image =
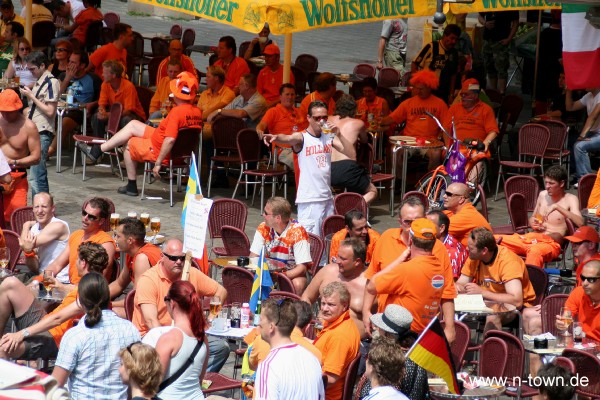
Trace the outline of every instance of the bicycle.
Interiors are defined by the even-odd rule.
[[[475,206],[481,197],[478,187],[486,182],[489,168],[489,161],[483,152],[485,146],[482,141],[473,139],[466,139],[462,141],[456,138],[454,120],[452,120],[452,136],[447,132],[438,119],[428,111],[424,112],[435,121],[444,134],[453,142],[449,149],[446,147],[446,154],[442,164],[422,177],[417,184],[417,190],[422,192],[429,198],[430,208],[438,209],[443,207],[443,197],[449,185],[456,182],[465,183],[468,185],[471,191],[471,201]],[[461,145],[467,148],[468,151],[466,157],[460,150]],[[471,175],[473,171],[475,175]]]

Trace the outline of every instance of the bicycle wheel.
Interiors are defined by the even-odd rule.
[[[440,172],[432,173],[434,172],[430,172],[424,176],[417,185],[417,190],[424,193],[429,198],[429,209],[441,209],[443,206],[443,196],[446,192],[446,188],[452,183],[450,176]]]
[[[479,184],[483,188],[487,180],[488,176],[489,168],[489,164],[487,159],[484,158],[477,161],[469,170],[467,174],[468,185],[470,188],[472,193],[471,198],[471,202],[476,206],[481,196],[479,191],[477,187]]]

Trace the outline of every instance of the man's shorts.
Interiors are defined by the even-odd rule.
[[[489,77],[493,78],[497,77],[501,79],[507,79],[508,75],[508,69],[510,64],[509,57],[509,46],[502,45],[499,41],[495,42],[485,41],[483,47],[482,52],[484,56],[485,68]]]
[[[23,354],[19,358],[27,360],[34,360],[40,358],[45,359],[56,358],[58,352],[58,348],[54,339],[48,331],[45,331],[39,334],[25,338],[24,342],[25,350]],[[46,314],[42,304],[35,299],[29,309],[21,316],[17,318],[14,318],[15,326],[19,331],[35,324],[41,320]]]
[[[158,153],[161,149],[157,149],[156,154],[152,147],[152,143],[151,138],[156,128],[146,126],[143,137],[142,138],[136,137],[132,137],[128,142],[128,146],[132,161],[133,160],[139,162],[150,161],[154,161],[157,159]]]
[[[340,161],[332,162],[331,167],[331,185],[335,187],[344,187],[350,192],[364,194],[371,182],[368,172],[364,167],[351,160],[342,160]]]

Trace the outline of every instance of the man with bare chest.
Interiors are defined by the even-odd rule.
[[[545,189],[539,195],[535,209],[529,221],[533,231],[524,235],[517,234],[509,235],[497,235],[495,239],[501,239],[500,245],[505,246],[517,254],[526,257],[525,263],[543,268],[545,262],[549,262],[556,258],[560,253],[562,242],[567,231],[567,224],[566,219],[570,219],[572,223],[578,227],[584,225],[584,220],[580,212],[578,198],[572,194],[564,192],[567,175],[565,169],[559,166],[552,166],[545,172],[544,179]]]
[[[366,279],[363,274],[365,268],[366,248],[365,242],[357,238],[349,238],[341,241],[336,257],[336,262],[324,266],[315,276],[302,295],[302,300],[312,305],[317,299],[321,289],[330,283],[336,281],[344,283],[350,294],[350,316],[356,324],[362,340],[367,337],[362,319],[363,296],[365,291]]]
[[[331,185],[335,187],[344,187],[347,191],[362,194],[368,205],[377,197],[377,190],[370,180],[370,171],[357,163],[357,142],[366,145],[368,137],[365,128],[364,122],[359,119],[353,118],[357,108],[355,100],[349,94],[343,94],[336,103],[336,115],[329,118],[329,122],[338,127],[340,131],[339,137],[344,145],[343,152],[334,149],[332,153],[331,176]]]
[[[28,184],[26,176],[26,167],[39,164],[41,151],[39,134],[35,124],[20,112],[23,105],[17,93],[12,90],[4,90],[0,95],[0,147],[12,169],[12,183],[4,187],[3,197],[4,201],[4,220],[9,222],[10,216],[15,209],[27,205]]]

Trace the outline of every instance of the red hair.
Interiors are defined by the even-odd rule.
[[[439,86],[439,79],[436,74],[432,71],[428,69],[425,69],[420,71],[413,74],[410,80],[410,84],[414,86],[421,84],[425,85],[433,90],[437,89]]]
[[[167,295],[171,300],[171,301],[176,303],[182,310],[186,312],[194,335],[198,340],[203,341],[205,334],[204,329],[205,323],[201,300],[194,287],[190,282],[179,280],[172,284]]]

